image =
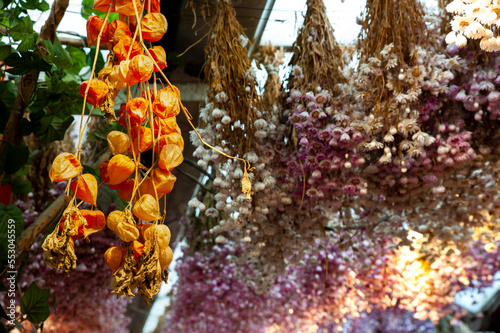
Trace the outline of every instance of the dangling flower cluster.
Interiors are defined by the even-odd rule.
[[[490,0],[454,0],[446,6],[447,12],[454,14],[451,24],[452,31],[448,33],[445,40],[447,44],[454,44],[460,48],[467,45],[467,39],[480,40],[479,47],[488,52],[492,52],[500,50],[500,36],[496,33],[498,24],[500,23],[500,4]]]

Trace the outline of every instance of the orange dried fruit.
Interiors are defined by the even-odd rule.
[[[156,199],[156,198],[160,199],[164,194],[159,192],[157,188],[155,194],[155,188],[156,184],[154,184],[152,179],[151,177],[147,177],[147,178],[143,180],[141,184],[140,189],[142,195],[146,194],[150,194],[152,197]]]
[[[137,80],[138,82],[147,81],[150,79],[153,72],[154,66],[154,60],[146,55],[139,54],[132,58],[129,64],[129,70],[132,80]]]
[[[157,136],[166,135],[172,133],[181,133],[181,131],[176,121],[176,117],[171,117],[164,119],[159,117],[155,117],[153,121],[154,134]]]
[[[159,224],[152,224],[152,226],[144,231],[143,236],[146,242],[147,241],[153,242],[155,234],[156,236],[156,240],[158,243],[160,250],[161,251],[167,248],[169,244],[171,236],[171,234],[170,230],[167,225]]]
[[[58,155],[54,160],[52,164],[51,168],[49,172],[49,176],[52,182],[59,182],[71,179],[78,175],[82,170],[82,166],[78,160],[73,154],[65,152]]]
[[[141,97],[137,97],[130,100],[126,103],[126,112],[128,115],[132,126],[142,124],[146,118],[149,105],[149,101]]]
[[[88,18],[86,26],[87,32],[87,42],[88,46],[92,46],[97,45],[97,42],[100,31],[102,30],[100,45],[106,44],[109,40],[108,38],[109,28],[109,23],[102,18],[95,15],[93,15]]]
[[[135,183],[133,179],[127,179],[123,184],[118,191],[118,195],[122,200],[127,201],[131,201],[132,197],[133,190],[134,186]]]
[[[169,266],[173,259],[173,252],[172,250],[168,245],[166,249],[161,250],[159,259],[160,265],[162,270],[165,270]]]
[[[151,148],[153,141],[153,134],[150,128],[143,126],[136,126],[131,129],[131,134],[133,145],[133,149],[137,155],[138,151],[143,152],[148,150]],[[132,153],[130,149],[131,155]]]
[[[155,46],[147,50],[151,53],[150,54],[157,66],[154,66],[154,72],[157,72],[164,69],[165,68],[167,64],[166,59],[166,53],[163,47],[159,46]]]
[[[120,154],[128,150],[130,146],[130,140],[128,135],[122,132],[118,131],[112,131],[107,135],[107,139],[109,147],[111,151],[114,155],[116,154]]]
[[[135,164],[133,160],[126,156],[122,154],[117,154],[109,161],[107,171],[109,179],[109,185],[115,185],[119,184],[123,182],[133,174],[135,170]]]
[[[96,178],[91,174],[87,173],[77,177],[76,179],[72,181],[70,186],[73,192],[76,193],[76,197],[83,201],[91,204],[96,205],[97,194],[98,190],[98,186]]]
[[[153,103],[153,112],[159,117],[164,119],[178,115],[180,111],[179,98],[178,90],[176,91],[177,87],[173,89],[169,87],[167,87],[160,90],[155,99]]]
[[[102,211],[84,210],[80,210],[80,212],[87,222],[87,225],[83,227],[83,234],[85,238],[94,233],[101,231],[106,225],[106,219]]]
[[[114,246],[107,249],[104,255],[104,259],[108,267],[114,272],[123,264],[124,260],[125,252],[121,247]]]
[[[80,221],[78,215],[74,214],[75,215],[71,215],[71,220],[72,218],[74,225],[78,225],[77,232],[76,234],[70,235],[71,239],[75,240],[80,238],[83,236],[84,232],[84,226]],[[58,225],[59,229],[59,234],[62,234],[66,223],[66,219],[64,217],[59,221]],[[74,233],[74,232],[75,231],[71,232]]]
[[[124,220],[125,220],[125,214],[123,211],[115,210],[108,214],[107,220],[107,224],[108,228],[116,233],[117,226]]]
[[[140,239],[142,243],[145,243],[146,238],[144,237],[146,230],[155,225],[154,223],[146,223],[141,226],[140,233]]]
[[[119,61],[127,60],[127,58],[130,48],[132,48],[129,58],[130,59],[141,53],[141,49],[140,46],[137,41],[132,42],[132,37],[125,35],[119,40],[113,48],[113,50]]]
[[[144,9],[152,13],[156,13],[160,12],[160,0],[145,0]]]
[[[170,171],[179,165],[183,162],[183,158],[182,151],[177,145],[167,144],[162,148],[160,155],[158,164],[161,169],[165,170]]]
[[[108,10],[111,4],[112,4],[112,6],[110,10],[110,12],[115,12],[115,7],[111,0],[95,0],[94,3],[93,9],[104,12],[106,13]]]
[[[131,221],[125,220],[127,221],[123,221],[117,225],[116,229],[116,233],[122,241],[127,242],[131,242],[138,239],[140,234],[139,229],[134,225],[136,224],[129,222]]]
[[[108,34],[109,38],[108,38],[110,43],[115,44],[119,42],[124,36],[127,36],[132,37],[130,29],[127,24],[123,21],[118,19],[115,19],[110,25]]]
[[[153,42],[160,40],[166,32],[168,27],[167,21],[164,15],[157,12],[152,12],[154,13],[149,13],[144,16],[141,21],[141,25],[142,37],[147,40]]]
[[[87,102],[95,107],[100,104],[102,100],[109,92],[109,88],[107,84],[103,81],[96,79],[91,80],[83,81],[80,87],[80,92],[81,96],[85,98],[85,94],[87,87],[90,82],[90,85],[87,96]]]
[[[143,194],[137,201],[134,205],[133,210],[133,214],[138,218],[144,221],[153,221],[160,218],[158,201],[150,194]]]
[[[184,147],[184,141],[182,137],[179,133],[175,132],[165,135],[163,135],[155,141],[154,145],[155,149],[156,152],[161,151],[161,150],[165,145],[169,144],[176,145],[183,151]]]
[[[163,170],[159,168],[155,168],[152,172],[152,176],[153,180],[155,183],[157,192],[160,193],[170,193],[172,190],[174,186],[176,179],[176,177],[171,173],[169,171]]]
[[[139,0],[115,0],[115,10],[116,12],[125,16],[135,16],[136,11],[138,14],[142,13],[143,9]],[[135,8],[134,10],[134,6],[135,4]]]
[[[132,243],[132,248],[134,252],[134,258],[137,258],[141,256],[144,251],[144,244],[136,240],[135,239]]]

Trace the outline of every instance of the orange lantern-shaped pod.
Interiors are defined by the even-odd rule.
[[[83,174],[76,179],[72,181],[71,186],[72,192],[76,193],[76,197],[83,201],[91,204],[96,205],[97,194],[98,190],[98,186],[96,178],[91,174]]]
[[[132,48],[129,59],[131,59],[137,55],[141,54],[141,50],[140,46],[136,40],[132,44],[132,39],[130,36],[126,35],[121,38],[113,48],[113,50],[115,53],[119,61],[121,61],[126,60],[130,49]]]
[[[161,90],[157,89],[149,89],[149,93],[151,102],[153,102],[156,97],[156,94]],[[142,91],[141,96],[142,97],[148,99],[148,89],[147,91],[146,89]]]
[[[152,13],[159,13],[160,11],[160,1],[158,0],[145,0],[145,2],[144,9],[149,12]]]
[[[120,247],[118,247],[114,246],[107,249],[104,255],[104,259],[108,267],[114,272],[122,265],[124,261],[125,251]]]
[[[158,164],[161,169],[165,170],[170,171],[183,162],[183,158],[182,151],[177,145],[170,144],[166,144],[162,149],[160,155]]]
[[[176,179],[176,178],[173,174],[168,171],[157,168],[155,168],[152,172],[152,177],[154,182],[156,186],[156,189],[158,193],[170,193],[172,190],[174,186]]]
[[[111,188],[115,190],[116,190],[120,189],[123,184],[123,183],[118,184],[114,185],[110,185],[109,182],[109,177],[107,169],[108,167],[109,161],[103,161],[100,167],[100,176],[103,181]]]
[[[157,188],[156,190],[156,194],[155,191],[156,183],[154,183],[152,178],[151,177],[147,177],[147,178],[143,180],[141,185],[140,188],[141,194],[148,194],[152,196],[152,197],[156,199],[160,199],[164,194],[159,192]]]
[[[167,64],[166,59],[166,53],[163,47],[159,46],[155,46],[149,49],[148,48],[149,53],[155,62],[156,62],[157,66],[154,66],[154,71],[157,72],[164,69],[165,68]]]
[[[144,245],[138,241],[136,240],[135,239],[132,243],[132,248],[134,252],[134,258],[137,258],[141,256],[144,251]]]
[[[93,79],[92,81],[89,80],[82,82],[80,89],[81,96],[85,98],[85,93],[89,84],[87,98],[87,102],[95,107],[100,104],[103,98],[109,93],[109,89],[107,84],[102,81],[97,79]]]
[[[126,114],[126,103],[123,103],[120,105],[118,123],[123,126],[126,127],[127,127]]]
[[[126,36],[131,37],[131,32],[127,24],[121,20],[117,19],[110,23],[110,25],[108,35],[109,42],[113,44],[113,45],[117,43],[123,38]]]
[[[54,160],[52,164],[51,168],[49,172],[49,176],[52,182],[59,182],[63,181],[68,180],[78,175],[82,170],[82,166],[78,160],[73,154],[69,153],[60,153]]]
[[[134,173],[135,169],[135,164],[133,160],[126,156],[122,154],[117,154],[110,160],[108,166],[107,171],[109,179],[109,184],[114,185],[120,184],[130,177]]]
[[[141,54],[135,56],[130,62],[129,66],[129,70],[131,77],[139,82],[142,81],[148,81],[150,78],[154,68],[154,60],[149,57]]]
[[[149,101],[141,97],[137,97],[130,100],[126,103],[126,112],[128,115],[132,126],[139,125],[143,123],[146,118],[149,105]]]
[[[76,234],[74,229],[71,231],[67,231],[67,235],[70,235],[71,239],[75,240],[81,238],[84,234],[84,225],[81,223],[77,214],[74,214],[70,216],[70,217],[73,222],[73,224],[77,225],[77,229]],[[59,221],[58,225],[59,229],[59,234],[63,233],[66,222],[67,222],[65,218],[63,218]],[[70,221],[70,225],[71,227],[71,223]]]
[[[122,200],[127,201],[131,201],[134,187],[135,183],[133,179],[127,179],[122,185],[118,191],[118,195]]]
[[[129,85],[133,85],[139,82],[136,78],[132,76],[132,71],[130,70],[130,66],[131,60],[124,60],[119,63],[118,68],[118,76],[119,80]]]
[[[155,150],[156,152],[161,151],[164,145],[170,144],[177,145],[183,152],[184,145],[184,141],[182,137],[179,133],[174,132],[166,135],[162,135],[159,139],[155,140],[155,146],[154,144]]]
[[[115,8],[116,12],[125,16],[135,16],[137,12],[138,14],[142,13],[143,9],[139,0],[115,0]],[[134,6],[135,4],[135,8],[134,10]]]
[[[159,259],[160,265],[162,270],[165,270],[169,266],[173,259],[173,252],[172,250],[168,245],[167,248],[160,251],[160,255]]]
[[[155,12],[153,13],[149,13],[144,16],[141,21],[141,25],[142,37],[147,40],[153,42],[160,40],[166,32],[168,27],[167,21],[164,15],[160,13]]]
[[[112,131],[107,135],[107,139],[109,147],[111,151],[114,155],[117,154],[123,153],[129,149],[130,145],[130,140],[128,135],[122,132],[116,131]]]
[[[103,213],[104,212],[99,211],[85,210],[81,210],[80,212],[87,222],[87,225],[83,227],[84,233],[84,237],[86,238],[90,235],[94,233],[98,232],[103,229],[106,225],[106,219]]]
[[[159,117],[155,117],[153,121],[153,125],[154,131],[155,136],[159,136],[166,135],[173,133],[181,133],[181,131],[176,121],[176,117],[171,117],[164,119],[163,119]]]
[[[167,225],[160,224],[152,224],[150,227],[144,230],[143,235],[145,241],[153,242],[156,234],[156,240],[159,246],[160,251],[166,250],[169,245],[170,240],[171,236],[171,233]]]
[[[159,91],[153,103],[153,112],[159,117],[164,119],[178,115],[180,111],[179,96],[177,88],[173,89],[169,87],[166,87]]]
[[[133,145],[133,147],[135,154],[146,151],[150,149],[153,142],[153,135],[151,129],[147,127],[143,126],[136,126],[131,129],[131,134]],[[129,151],[131,152],[132,146]]]
[[[101,46],[109,41],[108,35],[109,31],[109,23],[99,16],[93,15],[88,18],[86,26],[87,30],[87,42],[89,46],[97,45],[98,36],[102,28],[100,44]],[[102,27],[104,23],[104,28]]]
[[[160,218],[158,201],[150,194],[145,194],[140,197],[138,201],[134,205],[133,210],[133,214],[138,218],[144,221],[153,221]]]

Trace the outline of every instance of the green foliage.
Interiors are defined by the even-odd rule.
[[[29,149],[25,146],[17,147],[9,143],[7,143],[4,148],[0,155],[0,173],[4,172],[8,175],[13,174],[20,169],[23,165],[27,163],[29,158]]]
[[[87,19],[92,15],[96,15],[102,18],[105,18],[106,14],[107,13],[103,12],[93,9],[94,4],[94,0],[82,0],[81,16],[86,19]],[[120,17],[118,13],[111,13],[108,17],[108,21],[111,22],[116,19]]]
[[[25,292],[21,299],[20,305],[21,307],[21,312],[26,315],[28,320],[33,323],[40,323],[46,320],[50,315],[49,301],[50,289],[41,289],[33,282],[28,288]]]
[[[12,67],[6,71],[15,75],[23,75],[28,73],[33,70],[46,71],[51,71],[52,66],[43,59],[36,53],[31,51],[24,52],[14,53],[10,54],[4,61],[6,65]]]
[[[24,221],[21,210],[16,206],[12,204],[6,206],[0,203],[0,271],[3,271],[6,267],[13,271],[12,266],[15,261],[10,261],[14,259],[9,257],[9,238],[15,244],[17,240],[23,231]],[[9,230],[14,230],[14,235],[15,241],[11,238],[12,232],[9,232]],[[10,227],[11,224],[15,227]]]
[[[26,52],[33,49],[38,38],[38,34],[34,32],[33,27],[33,23],[29,17],[30,16],[25,16],[20,19],[19,23],[14,26],[8,30],[9,35],[11,36],[14,41],[21,41],[17,48],[17,51],[22,52]]]

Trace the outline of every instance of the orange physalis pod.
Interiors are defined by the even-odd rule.
[[[160,250],[161,251],[167,248],[169,244],[171,236],[171,234],[170,230],[167,225],[159,224],[158,225],[152,224],[152,226],[146,229],[143,234],[144,239],[147,241],[153,242],[155,233],[156,235],[156,240],[158,243]]]
[[[154,60],[147,56],[141,54],[135,56],[130,62],[129,67],[129,71],[131,76],[134,80],[141,81],[148,81],[151,77],[154,67]]]
[[[147,224],[143,224],[140,230],[140,238],[139,238],[142,243],[145,243],[145,239],[144,235],[146,231],[146,230],[155,225],[154,223],[145,223]]]
[[[121,38],[113,48],[113,50],[117,57],[119,61],[127,60],[128,52],[132,46],[132,50],[129,59],[131,59],[136,56],[136,55],[141,54],[141,50],[140,46],[136,40],[132,45],[132,39],[130,36],[126,35]]]
[[[181,150],[182,152],[184,148],[184,141],[182,137],[179,133],[174,132],[166,135],[163,135],[155,141],[154,147],[156,152],[161,151],[164,145],[169,144],[177,145]]]
[[[110,7],[110,5],[112,5],[110,10],[110,12],[115,12],[115,8],[114,3],[112,4],[112,0],[94,0],[94,4],[93,9],[106,13]]]
[[[182,151],[177,145],[170,144],[166,144],[162,149],[160,155],[158,164],[161,169],[165,170],[170,171],[179,165],[183,162],[183,158]]]
[[[70,237],[74,240],[78,239],[82,237],[84,233],[84,228],[83,230],[84,225],[80,222],[78,215],[74,214],[72,215],[71,216],[71,220],[72,218],[74,224],[78,226],[77,228],[77,232],[78,233],[74,234],[74,229],[70,231],[69,232]],[[59,222],[58,224],[59,228],[59,233],[61,234],[63,233],[66,222],[66,218],[63,217]]]
[[[160,0],[145,0],[144,9],[151,13],[159,13],[160,11]],[[151,3],[151,4],[148,3],[152,2]]]
[[[160,199],[164,194],[165,193],[160,193],[157,189],[155,194],[155,188],[156,184],[154,184],[152,179],[151,177],[147,177],[142,183],[140,187],[140,190],[142,195],[146,194],[150,194],[152,197],[156,199],[156,198]]]
[[[117,225],[116,229],[116,233],[122,241],[127,242],[131,242],[138,239],[140,234],[139,229],[129,220],[125,220],[127,221],[123,221]]]
[[[86,26],[87,32],[87,42],[88,46],[92,46],[97,45],[97,39],[103,25],[104,23],[104,27],[101,35],[100,46],[108,42],[109,23],[102,18],[95,15],[93,15],[88,18]]]
[[[109,146],[109,147],[113,155],[123,153],[129,149],[130,145],[130,140],[128,135],[122,132],[116,131],[112,131],[107,135],[107,139]]]
[[[157,192],[160,193],[170,193],[172,190],[174,186],[176,179],[176,178],[173,174],[168,171],[157,168],[155,168],[152,172],[152,176],[153,180],[155,183]]]
[[[127,179],[134,173],[135,169],[135,164],[133,160],[126,156],[122,154],[117,154],[110,160],[108,166],[107,171],[109,179],[109,185],[115,185],[119,184],[123,182]]]
[[[152,103],[156,97],[156,94],[161,90],[157,89],[149,89],[150,98]],[[148,99],[147,92],[146,88],[145,90],[142,91],[141,96],[142,97]]]
[[[133,214],[138,218],[144,221],[153,221],[160,218],[158,201],[157,203],[156,199],[152,195],[148,194],[143,194],[139,199],[134,205],[133,210]]]
[[[128,115],[132,126],[142,124],[146,118],[149,105],[149,101],[141,97],[137,97],[130,100],[126,103],[126,112]]]
[[[115,210],[108,214],[107,221],[107,226],[108,228],[116,233],[116,229],[119,223],[126,219],[125,218],[124,212],[117,210]]]
[[[131,201],[135,182],[134,181],[133,179],[127,179],[123,184],[118,191],[118,195],[122,200],[127,201]]]
[[[118,76],[119,80],[126,84],[131,85],[133,85],[139,82],[136,78],[132,77],[132,73],[130,69],[130,64],[131,60],[124,60],[119,63],[118,68]]]
[[[181,134],[181,131],[176,121],[176,117],[171,117],[164,119],[159,117],[155,117],[153,121],[154,132],[155,136],[168,135],[166,134],[175,133],[173,132]]]
[[[179,99],[179,95],[177,92],[177,88],[173,89],[169,87],[167,87],[160,90],[157,95],[153,103],[153,112],[159,117],[164,119],[178,115],[180,111]]]
[[[82,170],[82,166],[78,160],[73,154],[69,153],[60,153],[54,160],[52,164],[51,168],[49,172],[49,176],[52,182],[59,182],[71,179],[78,175]]]
[[[136,10],[138,14],[142,13],[143,9],[139,0],[115,0],[115,8],[116,12],[125,16],[135,16]],[[134,3],[136,8],[134,10]]]
[[[149,13],[144,16],[141,21],[141,25],[142,37],[147,40],[153,42],[160,40],[166,32],[168,27],[167,21],[164,15],[160,13]]]
[[[76,197],[83,201],[91,204],[96,205],[97,194],[98,190],[98,186],[96,178],[91,174],[87,173],[80,176],[76,179],[72,181],[71,186],[72,192],[76,193]]]
[[[131,135],[134,149],[136,154],[138,151],[142,152],[146,151],[150,149],[153,142],[153,135],[151,129],[147,127],[143,126],[134,126],[131,131]]]
[[[165,270],[169,266],[173,259],[173,252],[172,250],[168,245],[167,248],[160,251],[160,255],[159,259],[160,265],[162,270]]]
[[[109,42],[113,44],[114,45],[120,41],[124,36],[127,36],[132,37],[131,32],[128,26],[124,21],[117,19],[115,19],[110,25],[108,34],[109,38]]]
[[[121,188],[121,186],[125,183],[122,183],[114,185],[110,185],[109,182],[109,177],[107,169],[108,167],[109,161],[103,161],[100,167],[100,176],[103,181],[111,188],[115,190],[117,190]]]
[[[151,55],[151,56],[158,66],[154,66],[154,71],[157,72],[164,69],[165,68],[167,64],[166,59],[166,53],[163,47],[159,46],[155,46],[147,50]]]
[[[102,99],[109,93],[109,89],[107,84],[103,81],[97,79],[93,79],[92,81],[89,80],[82,82],[80,89],[81,96],[85,98],[85,92],[90,82],[90,87],[88,91],[87,102],[95,107],[100,104]]]
[[[84,237],[86,238],[90,235],[97,232],[101,231],[106,225],[106,219],[102,211],[80,210],[80,212],[87,222],[87,225],[83,227],[84,233]]]
[[[136,240],[135,239],[132,243],[132,248],[134,252],[134,258],[137,258],[141,256],[144,251],[144,244]]]
[[[107,249],[104,255],[104,259],[108,267],[114,272],[122,265],[124,261],[125,251],[120,247],[118,247],[114,246]]]

